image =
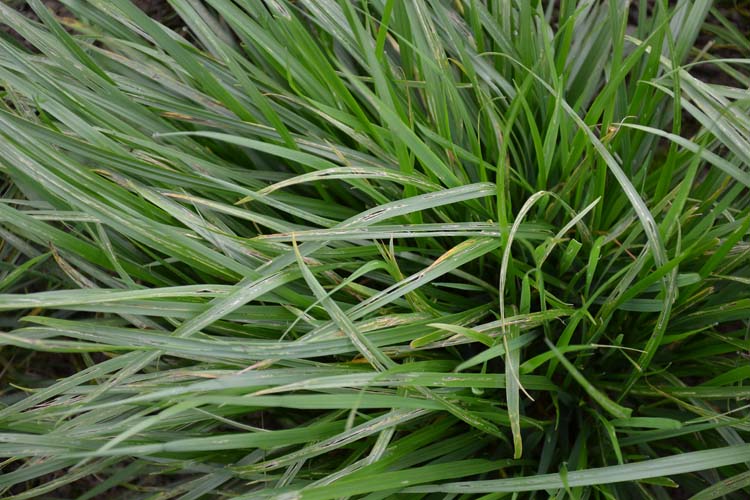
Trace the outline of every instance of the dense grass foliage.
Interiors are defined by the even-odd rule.
[[[452,499],[545,498],[746,498],[750,491],[749,323],[750,311],[750,105],[747,38],[707,1],[635,2],[471,0],[169,0],[186,29],[170,31],[125,0],[66,0],[73,17],[54,18],[38,0],[30,0],[39,23],[0,3],[0,18],[23,39],[0,37],[0,237],[0,359],[0,496],[17,499],[57,495],[84,500],[109,490],[106,498]],[[702,32],[735,55],[718,60],[697,39]],[[696,77],[705,66],[721,76],[721,84]]]

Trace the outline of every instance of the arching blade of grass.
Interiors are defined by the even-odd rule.
[[[750,483],[750,470],[729,478],[728,478],[709,487],[692,496],[690,500],[711,500],[723,497],[739,490],[746,488]]]
[[[477,481],[470,483],[457,483],[432,486],[411,487],[407,491],[413,492],[480,493],[528,491],[573,487],[616,482],[635,481],[674,475],[732,465],[746,461],[750,455],[750,445],[738,446],[692,452],[673,457],[659,458],[642,462],[581,471],[568,471],[564,480],[561,474],[550,474],[526,478],[516,478],[483,482]]]

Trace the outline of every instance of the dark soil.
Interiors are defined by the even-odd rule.
[[[738,31],[744,34],[746,38],[750,40],[750,1],[729,0],[717,2],[717,10],[730,22],[735,26]],[[695,47],[699,50],[705,50],[714,57],[721,58],[739,58],[748,57],[750,54],[737,47],[717,41],[715,36],[708,30],[704,29],[696,41]],[[711,83],[733,86],[738,86],[737,82],[724,71],[711,64],[701,64],[691,69],[690,73],[704,81]],[[719,20],[710,13],[706,22],[711,25],[721,26]],[[735,65],[736,69],[742,70],[744,69]]]
[[[179,19],[166,0],[134,0],[132,2],[151,17],[165,24],[172,22]],[[4,3],[29,16],[36,19],[36,16],[25,0],[2,0]],[[58,16],[70,16],[71,14],[59,0],[42,0],[49,10]]]
[[[133,0],[133,3],[151,17],[168,27],[176,30],[184,27],[184,24],[166,0]],[[38,20],[38,18],[26,0],[0,0],[4,4],[8,5],[32,19]],[[68,17],[72,16],[71,12],[58,0],[42,0],[46,7],[58,17]],[[4,33],[8,34],[28,48],[31,49],[28,44],[24,43],[22,39],[6,25],[0,23],[0,30]]]

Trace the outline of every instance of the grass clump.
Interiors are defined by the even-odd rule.
[[[707,1],[577,2],[338,0],[169,0],[187,29],[169,30],[126,1],[63,1],[74,17],[54,18],[38,0],[30,0],[39,23],[0,3],[0,18],[21,38],[0,37],[1,292],[3,387],[0,397],[0,490],[6,499],[39,498],[60,493],[82,500],[101,494],[124,498],[583,498],[743,498],[749,493],[748,379],[750,124],[746,43],[721,12],[714,10],[710,36],[737,49],[737,57],[718,59],[695,45],[713,6]],[[723,74],[722,83],[700,80],[693,70],[708,66]]]

